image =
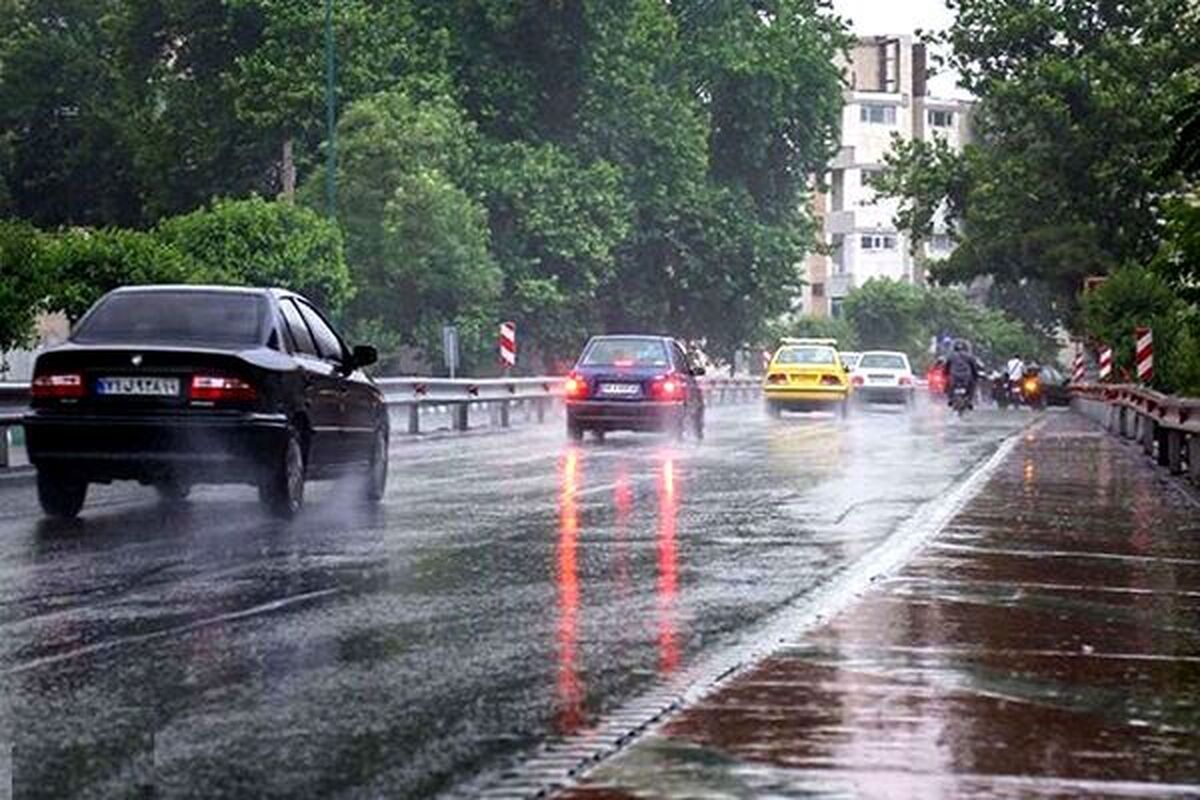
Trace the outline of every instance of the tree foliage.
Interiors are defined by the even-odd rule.
[[[1151,270],[1138,267],[1125,267],[1115,271],[1106,282],[1083,297],[1082,322],[1096,346],[1107,345],[1113,349],[1115,372],[1131,380],[1136,373],[1134,362],[1134,337],[1137,326],[1148,326],[1153,330],[1155,357],[1155,386],[1166,391],[1178,391],[1195,395],[1200,393],[1200,315],[1195,307],[1182,300],[1168,282]]]
[[[515,318],[522,332],[522,352],[558,361],[594,332],[641,329],[676,333],[725,354],[763,334],[767,320],[787,311],[802,282],[802,263],[817,227],[803,198],[836,146],[843,86],[837,60],[850,38],[822,0],[563,0],[546,4],[508,0],[337,0],[333,22],[337,44],[338,218],[356,298],[345,308],[348,322],[385,334],[391,342],[431,348],[432,331],[445,321],[479,332],[479,349],[499,319]],[[205,207],[213,197],[274,196],[282,187],[283,143],[290,143],[305,205],[322,210],[325,75],[322,4],[259,0],[9,0],[9,23],[0,36],[0,206],[48,230],[71,226],[139,228],[180,251],[201,253],[206,270],[244,236],[283,234],[291,218],[277,211]],[[313,242],[321,266],[286,274],[297,250],[277,259],[251,253],[244,271],[217,263],[220,274],[303,286],[335,304],[348,294],[336,277],[335,256]],[[201,231],[232,238],[208,246]]]
[[[886,194],[901,197],[903,225],[918,238],[927,233],[931,210],[943,206],[963,227],[963,242],[950,258],[935,268],[935,275],[944,282],[967,282],[983,275],[993,279],[1010,310],[1049,332],[1060,321],[1076,322],[1076,297],[1084,277],[1153,256],[1161,230],[1159,209],[1162,198],[1179,184],[1172,168],[1173,117],[1194,81],[1188,74],[1200,36],[1200,14],[1188,0],[1135,0],[1129,4],[1040,0],[1018,4],[997,0],[962,0],[956,4],[957,18],[943,39],[951,48],[950,64],[980,101],[974,120],[977,137],[959,156],[937,146],[917,145],[899,149],[890,161],[892,175],[882,181]],[[1024,292],[1006,292],[1006,287],[1029,287],[1049,300],[1045,307],[1019,302]]]
[[[27,344],[37,315],[45,309],[53,284],[43,262],[44,236],[30,224],[17,221],[0,220],[0,291],[0,353]]]
[[[302,293],[336,315],[351,294],[351,285],[343,254],[341,233],[337,226],[310,210],[287,203],[252,197],[244,200],[214,200],[207,208],[165,220],[156,228],[156,240],[180,253],[192,263],[194,272],[209,281],[248,285],[285,287]],[[146,282],[146,277],[134,274],[129,282]]]

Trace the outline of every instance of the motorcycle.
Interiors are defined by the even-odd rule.
[[[1002,374],[993,374],[991,377],[991,388],[992,398],[999,409],[1006,409],[1011,403],[1011,395],[1008,381],[1006,376]]]
[[[1040,410],[1046,408],[1046,399],[1040,373],[1035,371],[1030,371],[1025,374],[1020,383],[1019,388],[1020,396],[1023,403],[1036,410]]]
[[[951,392],[950,406],[957,414],[961,418],[971,406],[971,401],[969,389],[966,385],[959,383],[954,386]]]

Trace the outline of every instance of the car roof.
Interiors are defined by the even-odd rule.
[[[781,340],[782,346],[824,346],[836,348],[838,343],[836,339],[832,338],[808,337],[783,337]]]
[[[675,341],[674,337],[657,334],[620,333],[622,334],[605,334],[592,336],[589,340],[590,342],[619,339],[634,339],[653,340],[668,343]]]
[[[254,287],[210,284],[151,284],[149,285],[123,286],[113,290],[109,294],[150,293],[178,293],[182,292],[211,293],[244,294],[264,295],[276,290]]]
[[[907,361],[907,354],[900,351],[878,350],[871,350],[867,351],[863,351],[860,355],[864,356],[869,355],[876,355],[899,356],[905,358]]]

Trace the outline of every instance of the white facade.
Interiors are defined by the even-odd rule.
[[[970,101],[926,97],[924,46],[905,36],[860,38],[846,69],[849,84],[842,119],[841,147],[826,176],[827,190],[814,198],[817,211],[823,218],[825,242],[830,254],[814,256],[807,261],[809,283],[802,301],[803,310],[820,315],[839,312],[841,300],[854,288],[877,276],[920,283],[925,280],[925,261],[948,256],[953,244],[943,229],[938,231],[914,259],[908,237],[896,230],[894,220],[899,207],[896,200],[878,200],[869,177],[882,168],[885,155],[891,149],[894,135],[906,140],[942,138],[958,150],[969,135]]]

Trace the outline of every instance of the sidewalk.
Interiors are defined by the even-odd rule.
[[[713,693],[586,775],[580,785],[559,796],[573,800],[638,797],[707,798],[811,797],[932,798],[989,797],[1200,797],[1200,505],[1177,486],[1157,477],[1139,450],[1108,436],[1080,416],[1054,414],[1019,445],[979,496],[914,560],[836,618],[719,686]]]

